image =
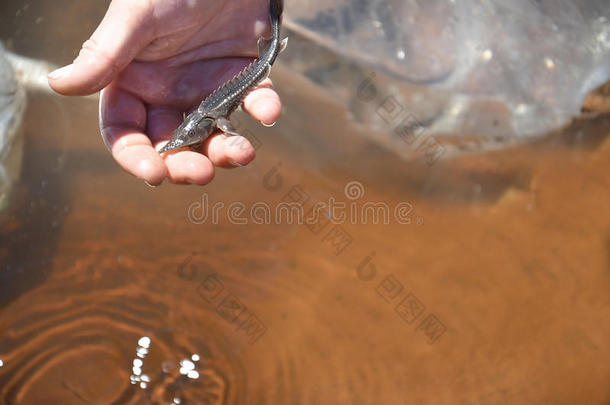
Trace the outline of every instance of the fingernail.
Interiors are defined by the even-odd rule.
[[[157,188],[163,183],[156,185],[154,185],[145,180],[144,179],[144,183],[150,187],[153,188]]]
[[[58,69],[57,69],[52,72],[48,74],[48,77],[54,80],[61,79],[66,77],[70,75],[73,69],[73,64],[71,64]]]
[[[261,120],[261,124],[266,127],[271,127],[275,126],[276,122],[275,122],[268,124],[262,121]]]

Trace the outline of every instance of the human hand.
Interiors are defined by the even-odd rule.
[[[254,147],[244,138],[215,134],[207,139],[199,151],[180,151],[162,156],[157,152],[171,136],[174,130],[182,121],[184,113],[196,108],[204,97],[247,66],[257,55],[257,39],[262,36],[267,37],[269,28],[268,0],[113,0],[104,18],[89,40],[85,42],[74,63],[49,74],[49,83],[56,92],[68,95],[86,95],[103,89],[100,99],[100,126],[103,138],[114,158],[125,170],[152,185],[159,185],[167,177],[172,183],[208,184],[214,176],[214,166],[228,168],[246,165],[254,158]],[[244,109],[256,119],[267,124],[275,122],[281,114],[281,102],[267,79],[247,96],[243,103]]]

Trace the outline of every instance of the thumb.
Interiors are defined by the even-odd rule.
[[[125,68],[152,39],[153,11],[150,1],[113,0],[104,18],[90,38],[83,45],[79,54],[72,64],[63,67],[52,72],[48,76],[49,84],[56,92],[67,95],[83,95],[95,93],[108,85],[121,70]]]

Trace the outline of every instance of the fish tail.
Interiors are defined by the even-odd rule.
[[[282,15],[284,7],[284,1],[282,0],[270,0],[269,6],[269,10],[271,18],[276,21],[280,22],[281,20]]]

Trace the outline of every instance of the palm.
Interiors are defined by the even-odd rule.
[[[153,33],[147,33],[152,39],[135,57],[134,62],[130,63],[120,77],[120,87],[140,95],[146,103],[176,106],[183,109],[192,107],[200,101],[202,94],[208,93],[247,65],[257,54],[256,44],[258,37],[264,35],[268,17],[266,0],[220,1],[216,0],[198,3],[199,7],[191,8],[186,1],[174,2],[171,7],[160,8],[165,4],[170,3],[165,0],[156,0],[160,16],[156,17],[150,22]]]
[[[129,172],[153,184],[158,184],[167,176],[172,182],[206,184],[213,176],[213,165],[227,167],[247,164],[254,158],[254,151],[247,141],[227,143],[224,135],[211,136],[201,150],[205,155],[189,151],[181,151],[163,159],[153,148],[159,148],[161,142],[168,140],[185,113],[196,107],[202,98],[242,69],[256,56],[256,40],[267,31],[268,13],[266,0],[204,1],[189,7],[190,1],[155,0],[147,3],[148,8],[129,15],[127,24],[132,26],[126,46],[116,52],[118,56],[108,70],[98,72],[99,77],[114,69],[109,85],[105,87],[100,101],[102,134],[115,159]],[[246,110],[261,121],[269,123],[277,120],[281,107],[277,96],[267,84],[249,95],[245,103]],[[103,34],[113,28],[114,14],[125,15],[126,0],[114,0],[104,20],[90,41],[86,42],[74,65],[78,67],[79,58],[106,52],[104,47],[113,47],[112,43],[106,44]],[[99,90],[86,81],[88,77],[85,72],[84,80],[73,73],[74,88],[66,90],[52,80],[51,84],[59,91],[70,94]],[[94,67],[88,76],[95,76],[96,63],[88,63]],[[230,144],[242,146],[233,148]]]

